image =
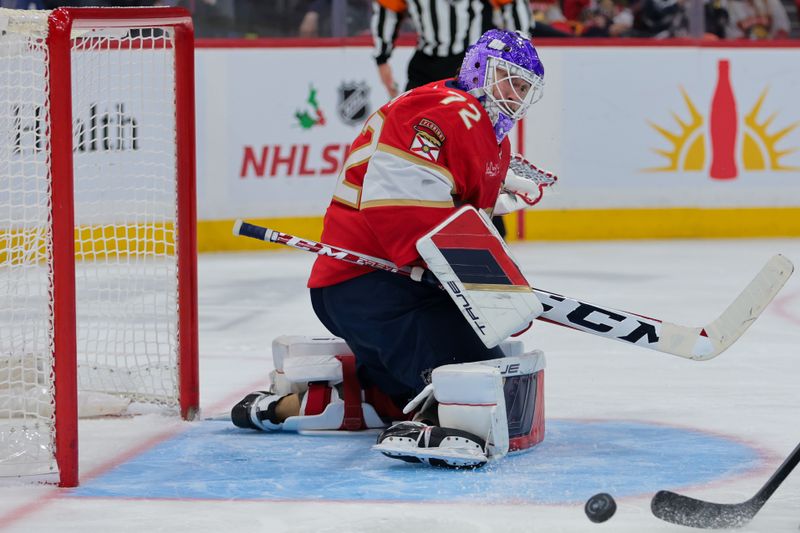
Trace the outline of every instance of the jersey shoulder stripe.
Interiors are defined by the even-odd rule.
[[[447,170],[435,165],[410,161],[416,157],[391,147],[381,145],[373,156],[365,174],[360,204],[362,210],[374,207],[400,206],[452,207],[454,185],[452,177]]]

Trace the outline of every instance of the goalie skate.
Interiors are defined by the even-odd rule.
[[[381,433],[373,449],[382,453],[388,457],[412,463],[421,463],[439,467],[452,468],[479,468],[488,462],[484,440],[468,432],[456,429],[428,425],[418,422],[405,421],[395,424]]]
[[[277,404],[284,395],[273,395],[264,391],[260,391],[249,394],[234,406],[231,411],[231,420],[235,426],[245,429],[252,429],[266,431],[276,431],[282,429],[282,424],[276,421],[276,416],[275,411]]]

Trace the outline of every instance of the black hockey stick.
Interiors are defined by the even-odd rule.
[[[596,335],[694,360],[708,360],[720,354],[736,341],[758,317],[792,274],[794,268],[791,262],[780,254],[772,257],[725,311],[709,324],[699,327],[685,326],[647,317],[640,314],[592,304],[540,289],[532,288],[545,310],[537,319]],[[384,259],[374,257],[237,220],[233,229],[234,235],[280,244],[347,262],[410,277],[418,281],[436,281],[432,273],[419,267],[400,267]]]
[[[751,520],[800,461],[800,443],[784,462],[757,493],[747,501],[736,504],[726,504],[714,503],[696,499],[665,490],[659,491],[653,498],[651,502],[651,510],[655,516],[668,522],[696,528],[716,529],[740,527],[746,524]]]

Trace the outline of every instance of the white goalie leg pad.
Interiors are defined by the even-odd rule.
[[[274,370],[270,373],[271,393],[277,394],[304,393],[307,389],[307,382],[312,381],[332,381],[339,384],[342,380],[341,365],[335,358],[336,355],[352,353],[350,349],[344,340],[337,337],[327,336],[313,336],[283,335],[274,339],[272,343],[272,351]],[[289,367],[289,376],[286,375],[287,362]]]
[[[364,394],[356,375],[354,357],[346,343],[338,337],[280,336],[273,341],[273,358],[275,369],[272,374],[271,394],[279,396],[294,393],[302,394],[300,415],[287,418],[282,424],[281,429],[290,431],[313,430],[357,430],[371,428],[382,428],[387,425],[371,404],[364,401]]]
[[[409,421],[397,424],[382,433],[374,449],[392,458],[438,466],[457,467],[476,467],[512,452],[528,449],[542,441],[544,437],[544,409],[543,386],[545,359],[541,351],[535,350],[524,354],[479,362],[443,366],[434,370],[431,383],[403,409],[408,413],[435,400],[438,404],[438,427]]]
[[[433,393],[438,403],[439,426],[466,431],[484,440],[486,445],[485,453],[488,459],[500,458],[508,452],[509,445],[505,401],[503,390],[503,377],[499,368],[492,365],[474,364],[454,364],[436,368],[432,374]]]
[[[497,368],[503,377],[503,384],[509,442],[509,453],[528,449],[543,441],[545,429],[544,374],[546,362],[544,353],[538,349],[521,355],[490,360],[472,364],[487,365]]]
[[[448,293],[476,334],[487,347],[492,348],[511,335],[527,328],[531,321],[544,312],[541,303],[511,256],[510,251],[484,213],[477,211],[471,206],[465,206],[418,240],[416,247],[427,266]]]
[[[499,369],[491,365],[458,364],[439,367],[433,371],[431,383],[403,409],[408,412],[421,405],[427,404],[434,396],[438,403],[439,426],[418,422],[403,422],[393,425],[382,433],[373,449],[391,458],[434,466],[457,468],[474,468],[482,466],[492,459],[500,458],[508,452],[508,437],[503,390],[503,378]]]

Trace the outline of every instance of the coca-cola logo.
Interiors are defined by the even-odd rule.
[[[720,59],[717,66],[717,78],[708,110],[699,108],[683,87],[679,87],[686,107],[686,113],[682,116],[674,115],[678,126],[666,126],[648,122],[670,145],[670,149],[659,148],[654,151],[667,160],[665,165],[643,169],[647,172],[706,172],[710,178],[717,180],[728,180],[737,178],[744,171],[799,171],[800,167],[786,165],[783,160],[798,149],[793,146],[785,146],[787,137],[800,123],[781,126],[775,123],[775,110],[767,106],[768,87],[764,88],[755,102],[744,108],[738,99],[731,78],[731,65],[729,59]]]

